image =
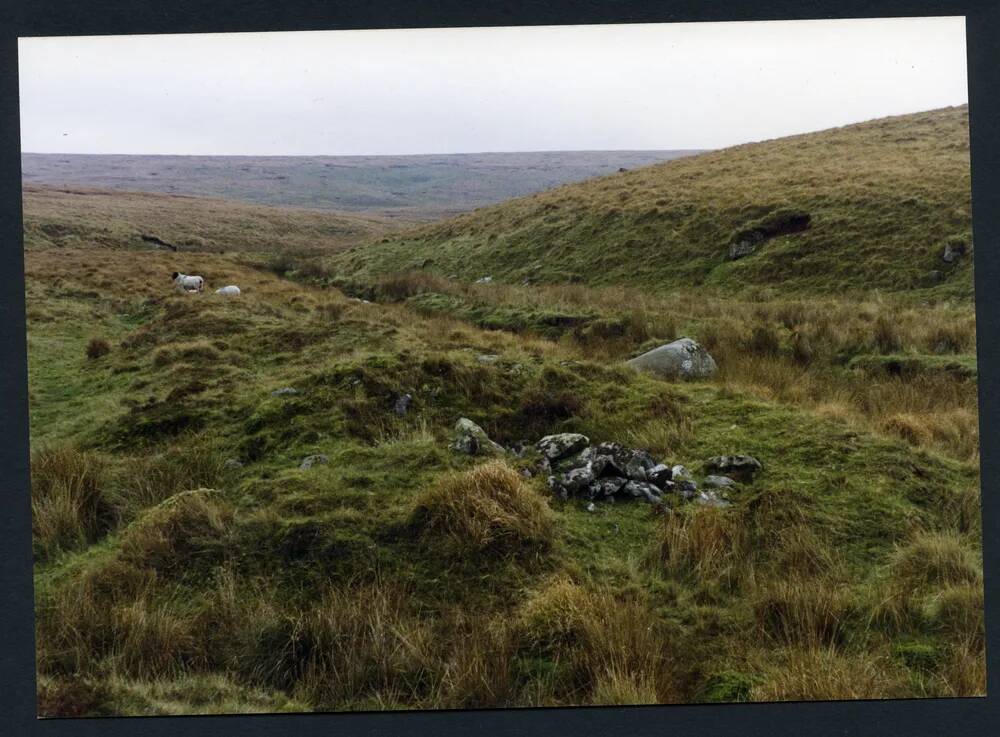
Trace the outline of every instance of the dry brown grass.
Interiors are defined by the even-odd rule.
[[[595,591],[584,588],[564,576],[558,576],[530,596],[522,607],[515,628],[515,636],[520,646],[529,652],[545,654],[563,664],[567,674],[561,682],[552,684],[550,698],[570,703],[622,704],[662,703],[677,700],[669,642],[658,628],[648,604],[634,594],[605,590]]]
[[[752,701],[804,701],[874,699],[891,698],[900,696],[897,686],[903,678],[891,662],[868,653],[846,655],[833,648],[821,647],[797,648],[786,650],[779,666],[767,673],[763,682],[753,687],[750,696]]]
[[[448,538],[458,549],[474,553],[509,554],[527,550],[536,552],[548,549],[555,539],[555,517],[542,496],[513,469],[501,461],[491,461],[465,472],[453,474],[441,480],[420,495],[411,517],[415,526],[428,536]]]

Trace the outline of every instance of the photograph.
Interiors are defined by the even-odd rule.
[[[921,17],[19,37],[17,45],[37,717],[56,718],[454,710],[986,697],[979,407],[966,17]]]

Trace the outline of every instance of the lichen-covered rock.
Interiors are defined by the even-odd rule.
[[[654,459],[647,452],[640,450],[634,450],[625,465],[625,475],[631,480],[644,482],[648,480],[648,472],[658,465]]]
[[[505,453],[504,448],[491,440],[483,429],[471,420],[463,417],[457,421],[454,428],[455,436],[450,447],[457,452],[472,455],[501,455]]]
[[[600,499],[612,497],[622,491],[627,482],[626,479],[619,477],[609,477],[611,476],[597,479],[590,484],[589,491],[591,499]]]
[[[717,368],[715,361],[705,348],[692,339],[684,337],[656,348],[628,361],[627,365],[637,370],[651,373],[665,378],[703,378],[713,375]]]
[[[586,436],[576,433],[560,433],[543,437],[536,445],[537,449],[551,461],[562,459],[587,447],[590,441]]]
[[[651,483],[640,481],[629,481],[625,484],[624,491],[626,494],[636,498],[643,498],[652,503],[657,503],[661,502],[660,490]]]

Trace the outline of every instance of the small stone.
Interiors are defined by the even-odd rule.
[[[323,465],[327,464],[329,460],[327,456],[323,454],[316,454],[305,457],[300,464],[299,469],[302,470],[307,470],[317,465]]]
[[[500,358],[500,356],[495,354],[482,354],[477,356],[477,361],[481,363],[488,364],[492,364],[497,362]]]
[[[733,479],[727,476],[715,475],[708,475],[703,481],[703,486],[707,488],[731,488],[735,486],[737,482]]]
[[[487,275],[480,278],[475,281],[476,284],[487,284],[492,282],[492,276]]]
[[[408,392],[398,397],[394,405],[394,410],[397,415],[401,417],[406,415],[412,401],[412,397]]]
[[[242,468],[244,464],[236,458],[230,458],[225,460],[224,465],[225,469],[237,469]]]
[[[945,244],[945,246],[942,254],[942,260],[947,263],[952,263],[966,254],[966,244],[959,242]]]
[[[586,507],[586,511],[591,512],[591,513],[596,511],[596,507],[594,503],[593,502],[589,502]]]
[[[698,493],[694,503],[705,506],[721,508],[730,506],[730,502],[724,498],[715,490],[705,490]]]
[[[271,392],[271,396],[278,396],[293,395],[298,393],[296,389],[292,387],[282,387]]]

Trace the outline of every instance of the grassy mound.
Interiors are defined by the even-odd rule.
[[[554,518],[545,501],[534,488],[528,485],[519,473],[501,461],[493,461],[442,479],[418,498],[412,517],[413,524],[428,538],[443,536],[449,539],[457,550],[477,554],[506,555],[525,549],[541,551],[551,547],[554,537]]]

